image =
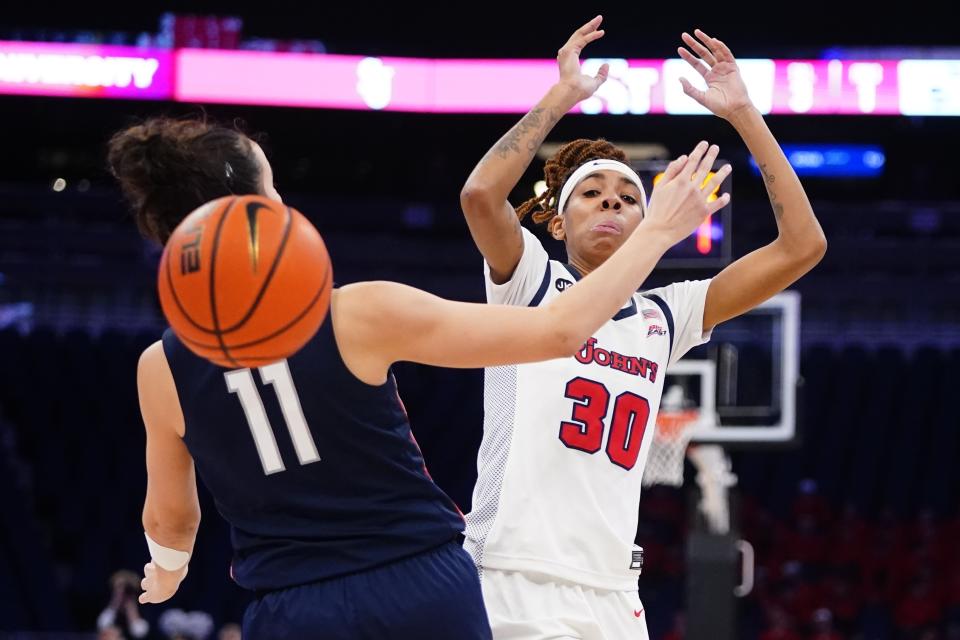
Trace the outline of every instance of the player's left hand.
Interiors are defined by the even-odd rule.
[[[141,587],[144,591],[137,600],[142,604],[164,602],[175,594],[180,584],[187,574],[188,564],[176,571],[169,571],[157,566],[153,561],[144,566],[144,577],[141,582]]]
[[[731,116],[744,108],[753,107],[732,51],[721,41],[709,36],[697,28],[694,32],[696,37],[684,32],[681,37],[696,55],[685,47],[678,47],[679,56],[693,67],[706,80],[708,90],[704,91],[695,87],[685,78],[679,79],[685,93],[719,117],[730,120]]]

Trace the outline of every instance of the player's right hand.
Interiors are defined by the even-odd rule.
[[[141,582],[141,588],[145,591],[137,598],[141,604],[165,602],[175,594],[180,584],[187,574],[188,564],[176,571],[168,571],[151,561],[144,566],[144,577]]]
[[[711,202],[710,197],[732,170],[729,164],[725,165],[711,177],[706,179],[719,153],[719,147],[702,140],[689,155],[682,155],[669,164],[662,177],[654,187],[646,214],[642,224],[668,233],[670,238],[676,243],[692,234],[706,217],[718,211],[730,202],[730,193],[724,193]]]
[[[606,81],[609,69],[609,64],[603,64],[595,76],[590,76],[581,72],[580,63],[580,54],[586,45],[604,36],[604,31],[598,28],[602,20],[602,16],[598,15],[573,33],[563,47],[559,49],[557,58],[560,74],[559,83],[574,90],[578,101],[590,97]]]

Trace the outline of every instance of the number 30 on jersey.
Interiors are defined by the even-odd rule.
[[[611,400],[610,393],[604,384],[578,376],[568,382],[565,389],[565,397],[574,400],[570,421],[562,421],[558,437],[565,446],[592,454],[599,452],[602,446],[606,418]],[[623,392],[614,399],[612,415],[609,421],[610,431],[605,452],[611,462],[627,470],[632,469],[637,462],[650,412],[650,406],[647,399],[629,392]]]

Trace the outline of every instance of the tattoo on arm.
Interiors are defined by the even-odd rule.
[[[554,109],[537,108],[528,113],[506,134],[501,138],[491,151],[501,159],[505,159],[512,153],[521,154],[521,144],[528,135],[533,132],[532,137],[527,138],[524,145],[528,156],[531,160],[549,132],[559,119]]]
[[[774,213],[776,220],[779,222],[782,216],[784,208],[783,204],[778,202],[776,194],[773,186],[777,178],[772,174],[768,172],[766,164],[760,164],[759,167],[764,180],[765,185]]]

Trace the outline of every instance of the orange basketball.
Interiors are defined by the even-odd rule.
[[[325,244],[314,226],[299,212],[279,202],[260,196],[228,196],[209,202],[190,213],[173,232],[161,256],[158,278],[160,304],[173,331],[190,350],[220,366],[233,368],[262,366],[293,355],[314,335],[328,314],[332,285],[332,268]]]

